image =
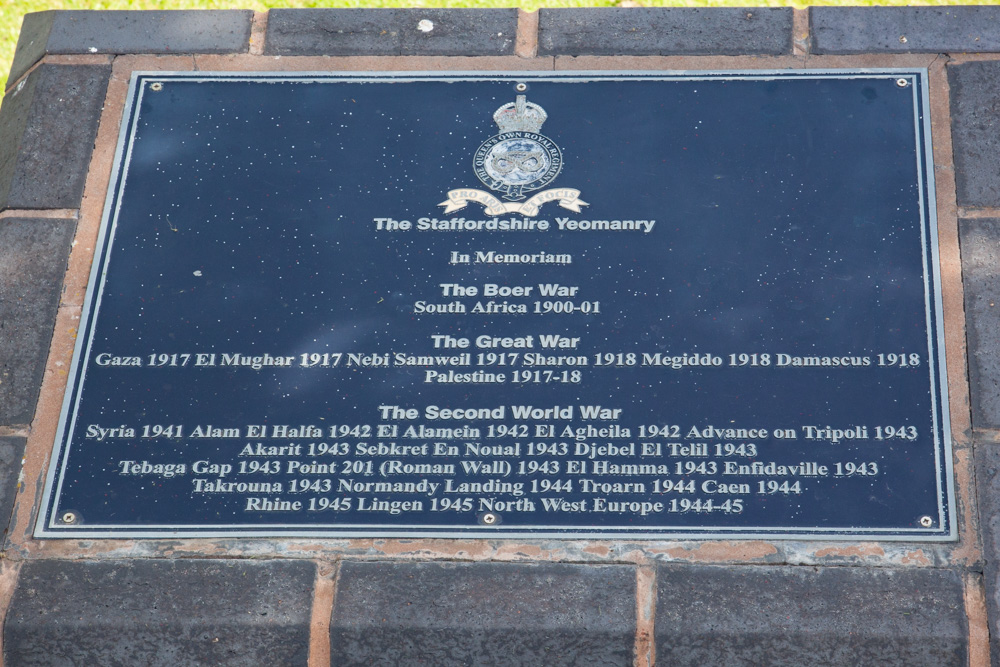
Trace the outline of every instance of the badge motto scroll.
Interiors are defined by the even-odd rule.
[[[472,200],[483,205],[488,216],[515,213],[531,217],[537,215],[540,207],[550,201],[557,201],[559,206],[578,213],[588,203],[579,199],[579,190],[568,188],[556,188],[545,190],[528,198],[525,193],[541,189],[553,181],[562,169],[562,154],[558,146],[549,138],[539,133],[548,116],[543,108],[534,103],[527,102],[525,95],[517,95],[515,102],[504,104],[492,116],[501,131],[482,143],[473,157],[474,171],[482,183],[500,196],[478,189],[467,188],[452,190],[447,193],[448,199],[440,204],[446,214],[462,209]],[[510,201],[505,203],[499,197]]]

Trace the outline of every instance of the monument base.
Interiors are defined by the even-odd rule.
[[[0,572],[4,664],[207,664],[727,664],[826,664],[986,665],[1000,661],[997,552],[1000,483],[995,477],[1000,427],[996,247],[1000,239],[1000,165],[993,126],[1000,122],[1000,30],[991,7],[949,8],[678,9],[482,10],[304,10],[172,12],[46,12],[26,16],[0,114],[0,475],[0,507],[10,515]],[[572,537],[296,536],[35,537],[64,402],[99,241],[132,72],[649,72],[894,69],[926,70],[935,199],[937,238],[927,271],[939,273],[947,397],[939,423],[953,446],[941,464],[954,474],[956,541],[852,539]],[[98,506],[118,485],[111,477],[78,498]],[[554,180],[544,188],[574,187],[589,205],[587,185]],[[494,192],[474,174],[470,156],[466,188]],[[452,201],[446,188],[431,205]],[[563,210],[554,198],[540,206]],[[488,138],[475,133],[473,150]]]

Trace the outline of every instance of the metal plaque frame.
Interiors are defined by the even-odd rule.
[[[922,68],[880,69],[687,72],[574,72],[570,73],[506,72],[364,72],[342,73],[302,72],[136,72],[132,76],[87,292],[54,447],[35,529],[38,538],[319,537],[475,538],[660,539],[742,539],[865,540],[939,542],[956,540],[954,479],[949,418],[930,121],[927,70]],[[490,514],[477,511],[459,520],[408,523],[316,521],[261,522],[232,520],[159,523],[127,520],[89,522],[87,508],[64,502],[68,490],[88,475],[114,493],[116,471],[83,469],[73,462],[76,449],[98,446],[82,438],[80,415],[86,382],[96,354],[95,344],[113,256],[127,252],[118,227],[135,152],[151,148],[135,143],[149,96],[167,94],[172,84],[216,84],[224,81],[268,84],[400,86],[438,82],[503,83],[510,92],[509,101],[513,103],[517,85],[523,85],[531,102],[533,88],[544,84],[637,83],[703,82],[707,85],[801,81],[858,81],[888,82],[907,91],[913,118],[900,121],[912,124],[920,236],[926,334],[922,369],[928,389],[933,435],[925,443],[933,449],[933,469],[923,476],[933,480],[934,509],[926,511],[926,527],[912,517],[900,518],[893,526],[869,527],[846,524],[822,525],[817,521],[785,525],[727,525],[710,512],[700,521],[676,522],[668,515],[657,525],[630,525],[629,521],[600,525],[571,525],[542,516],[529,524],[490,520]],[[470,159],[455,167],[470,188],[485,189],[471,168],[472,153],[493,131],[485,118],[482,133],[469,139]],[[137,506],[152,502],[187,502],[162,494],[151,480],[149,497],[120,498],[120,502]],[[491,218],[475,207],[487,204],[474,199],[466,202],[466,216]],[[580,188],[576,196],[585,207],[589,201],[585,183],[566,183],[564,187]],[[503,147],[518,160],[530,148],[513,144]],[[608,178],[626,178],[620,166],[607,166]],[[545,177],[555,185],[563,178],[551,165]],[[562,140],[546,127],[538,142]],[[78,498],[97,498],[97,486],[92,494],[77,494]],[[463,110],[449,109],[440,112],[455,115]],[[441,212],[429,210],[419,214],[432,216]],[[446,197],[446,187],[433,196]],[[129,422],[128,415],[110,418]],[[550,197],[544,206],[557,206]],[[476,390],[488,395],[489,386]]]

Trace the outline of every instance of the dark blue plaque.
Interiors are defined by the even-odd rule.
[[[135,74],[37,534],[41,537],[206,536],[737,537],[916,540],[956,539],[925,70],[580,74]]]

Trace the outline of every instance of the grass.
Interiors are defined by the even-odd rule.
[[[275,0],[265,3],[258,0],[0,0],[0,90],[4,90],[23,16],[28,13],[55,9],[70,10],[91,9],[114,10],[185,9],[242,9],[265,10],[269,8],[314,7],[356,8],[361,7],[455,7],[484,8],[521,6],[525,9],[616,6],[620,3],[616,0],[526,0],[520,3],[515,0],[463,0],[457,1],[435,0],[370,0],[362,2],[354,0]],[[968,0],[810,0],[664,0],[640,0],[639,4],[646,6],[700,7],[781,6],[804,7],[810,5],[818,6],[843,5],[859,6],[954,5],[970,4]],[[1000,0],[986,0],[975,4],[1000,4]]]

